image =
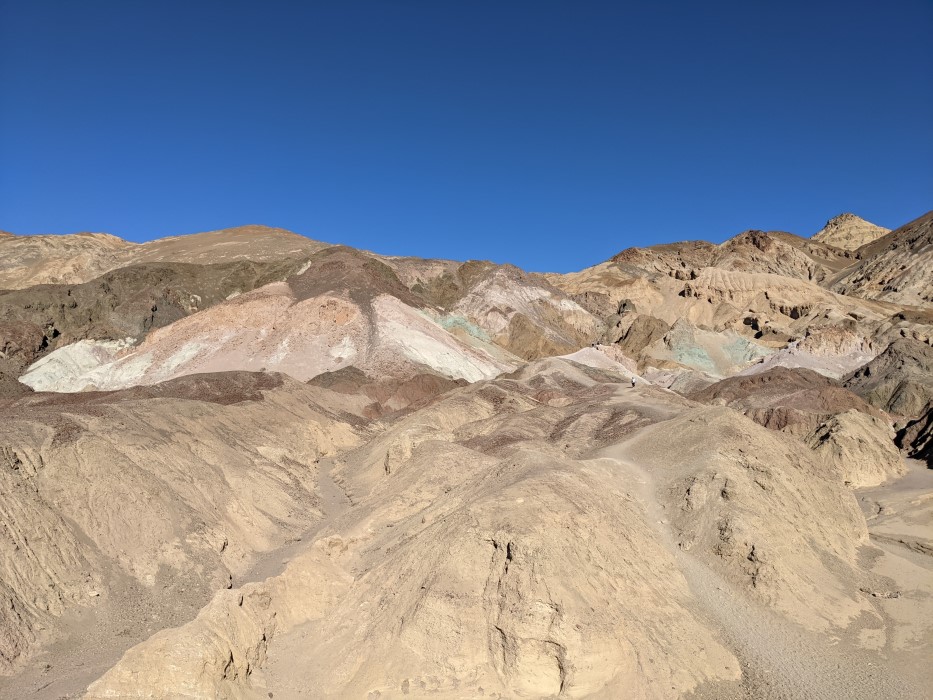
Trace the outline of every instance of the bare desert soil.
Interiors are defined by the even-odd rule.
[[[13,699],[106,698],[548,698],[742,700],[921,700],[933,683],[933,471],[929,460],[933,417],[933,213],[890,231],[845,213],[809,239],[784,232],[746,231],[719,245],[696,241],[625,250],[604,263],[567,275],[528,273],[510,265],[379,256],[256,225],[132,245],[108,234],[0,238],[0,439],[0,697]]]

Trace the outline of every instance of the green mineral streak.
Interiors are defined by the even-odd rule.
[[[486,342],[490,342],[490,337],[485,331],[462,316],[461,315],[451,314],[437,319],[437,322],[446,330],[451,331],[458,328],[466,332],[471,336]]]
[[[775,351],[759,345],[741,337],[736,337],[734,341],[724,346],[723,350],[734,364],[739,365],[754,361],[771,354]]]
[[[682,346],[675,348],[673,353],[673,359],[681,364],[711,373],[715,372],[715,364],[705,349],[696,345]]]

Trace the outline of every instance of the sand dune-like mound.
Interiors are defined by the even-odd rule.
[[[308,383],[314,386],[319,386],[348,397],[348,402],[343,405],[343,409],[369,419],[382,417],[396,412],[415,410],[428,403],[441,394],[466,384],[465,380],[453,380],[440,375],[431,373],[419,374],[407,379],[399,379],[391,377],[377,378],[370,377],[353,365],[315,376]]]

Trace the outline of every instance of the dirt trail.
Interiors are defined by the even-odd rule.
[[[678,547],[668,523],[665,508],[658,500],[656,481],[648,471],[629,460],[624,443],[599,452],[598,457],[612,462],[620,477],[642,502],[656,531],[675,559],[693,594],[697,610],[719,634],[723,642],[742,663],[743,679],[741,684],[721,684],[699,688],[692,697],[698,700],[798,700],[806,698],[817,700],[876,700],[880,698],[922,699],[928,696],[921,688],[913,686],[898,676],[881,654],[857,647],[848,632],[829,647],[825,640],[780,617],[767,608],[751,601],[739,590],[688,552]]]
[[[875,487],[858,490],[858,499],[866,518],[873,542],[885,550],[904,556],[905,550],[931,558],[933,550],[933,471],[917,460],[906,460],[908,471],[902,478],[890,481]]]
[[[933,644],[933,539],[933,472],[924,463],[906,459],[909,469],[903,478],[857,492],[858,499],[866,518],[872,543],[872,556],[865,564],[876,578],[867,590],[876,600],[881,612],[892,629],[889,645],[899,653],[893,658],[907,670],[926,669],[926,687],[933,687],[933,670],[922,653]]]
[[[324,517],[290,543],[280,548],[268,551],[259,556],[245,574],[233,581],[233,585],[237,587],[253,582],[261,581],[280,574],[291,559],[313,542],[321,531],[350,508],[351,504],[349,499],[341,488],[335,483],[332,473],[334,462],[333,458],[320,458],[318,469],[317,493],[320,497],[320,507]]]

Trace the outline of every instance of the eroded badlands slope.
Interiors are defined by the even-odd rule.
[[[632,390],[624,373],[589,368],[572,361],[542,359],[513,376],[465,387],[398,421],[377,439],[337,458],[334,475],[353,503],[273,579],[218,594],[189,625],[158,635],[133,650],[88,690],[91,698],[135,696],[140,686],[163,689],[164,696],[225,697],[299,696],[350,697],[679,697],[692,692],[759,691],[757,683],[771,672],[775,696],[848,697],[922,697],[921,689],[897,673],[920,639],[894,645],[885,610],[871,592],[888,592],[898,585],[860,565],[860,551],[869,541],[865,522],[843,475],[805,448],[725,408],[706,408],[645,384]],[[840,640],[815,659],[827,634]],[[902,590],[901,595],[921,599],[921,590]]]
[[[258,226],[136,244],[101,235],[0,239],[0,453],[0,696],[21,698],[561,697],[566,698],[921,698],[933,681],[924,660],[933,649],[932,473],[911,457],[929,460],[933,326],[928,215],[891,232],[845,214],[810,240],[782,232],[747,231],[719,245],[694,242],[627,250],[601,265],[568,275],[537,275],[507,265],[379,256]]]

